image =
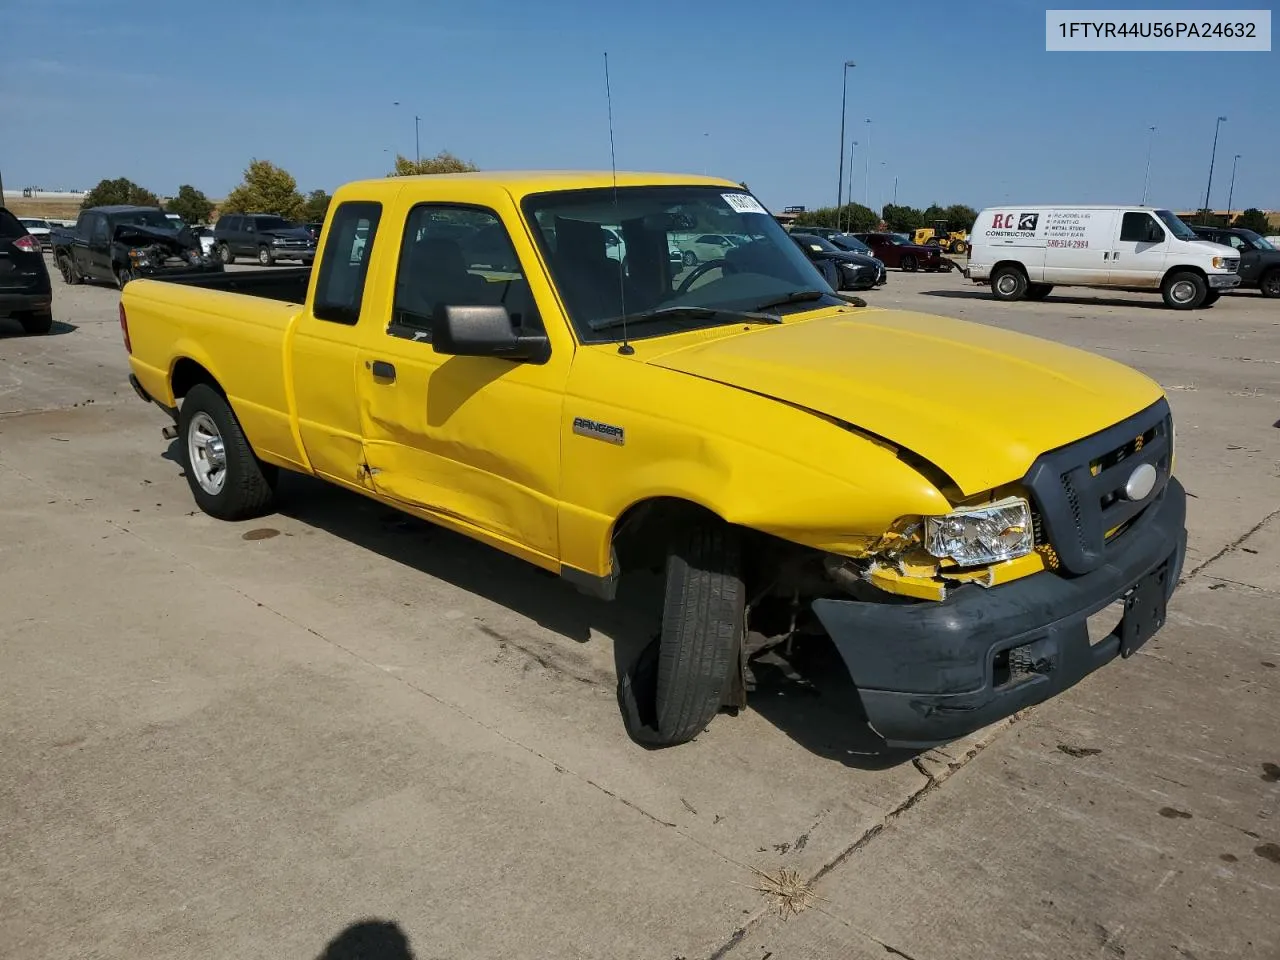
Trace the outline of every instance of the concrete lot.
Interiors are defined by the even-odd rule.
[[[745,958],[1273,958],[1280,954],[1280,303],[1241,293],[1190,315],[1161,309],[1158,299],[1070,291],[1041,304],[998,304],[957,276],[894,273],[873,304],[954,315],[1054,338],[1133,364],[1166,385],[1178,424],[1178,471],[1190,492],[1191,556],[1166,629],[1134,659],[1109,666],[1063,697],[961,745],[913,759],[878,756],[831,651],[819,646],[785,669],[765,670],[750,709],[681,748],[652,754],[626,740],[615,703],[613,646],[649,629],[642,583],[615,605],[598,604],[514,560],[301,477],[286,482],[280,514],[243,525],[222,524],[196,512],[158,413],[130,392],[111,288],[55,285],[55,335],[28,339],[0,320],[0,954],[7,958],[319,957],[374,958]],[[784,866],[814,881],[815,905],[785,921],[756,886]],[[976,383],[970,402],[1000,407],[999,384]]]

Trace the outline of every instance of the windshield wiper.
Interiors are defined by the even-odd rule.
[[[676,305],[592,321],[588,325],[593,332],[657,320],[680,318],[703,319],[726,318],[736,321],[777,324],[782,322],[781,318],[770,314],[691,305]]]
[[[777,297],[756,305],[754,310],[761,311],[794,303],[812,301],[831,295],[829,291],[817,290],[797,290]]]

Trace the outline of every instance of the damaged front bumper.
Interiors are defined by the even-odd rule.
[[[1170,479],[1160,497],[1101,567],[1074,579],[1047,571],[990,589],[971,584],[951,590],[943,602],[879,602],[819,598],[812,608],[839,651],[857,688],[870,725],[893,747],[922,748],[948,742],[1058,694],[1119,655],[1130,655],[1163,624],[1164,601],[1174,592],[1186,549],[1185,492],[1176,479]],[[1126,603],[1124,617],[1105,639],[1091,645],[1086,620],[1122,598]]]

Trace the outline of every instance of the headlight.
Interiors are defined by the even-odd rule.
[[[1225,264],[1225,258],[1218,256],[1212,257],[1212,267],[1216,269],[1222,269]]]
[[[991,505],[957,510],[943,516],[925,518],[925,549],[937,558],[949,558],[963,566],[981,565],[1004,561],[1028,554],[1034,549],[1034,534],[1029,504],[1023,498],[1011,497]]]

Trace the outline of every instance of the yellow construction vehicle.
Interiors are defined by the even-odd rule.
[[[948,220],[935,220],[932,227],[920,228],[915,230],[912,237],[912,242],[918,245],[935,244],[944,252],[961,256],[969,251],[965,231],[949,231]]]

